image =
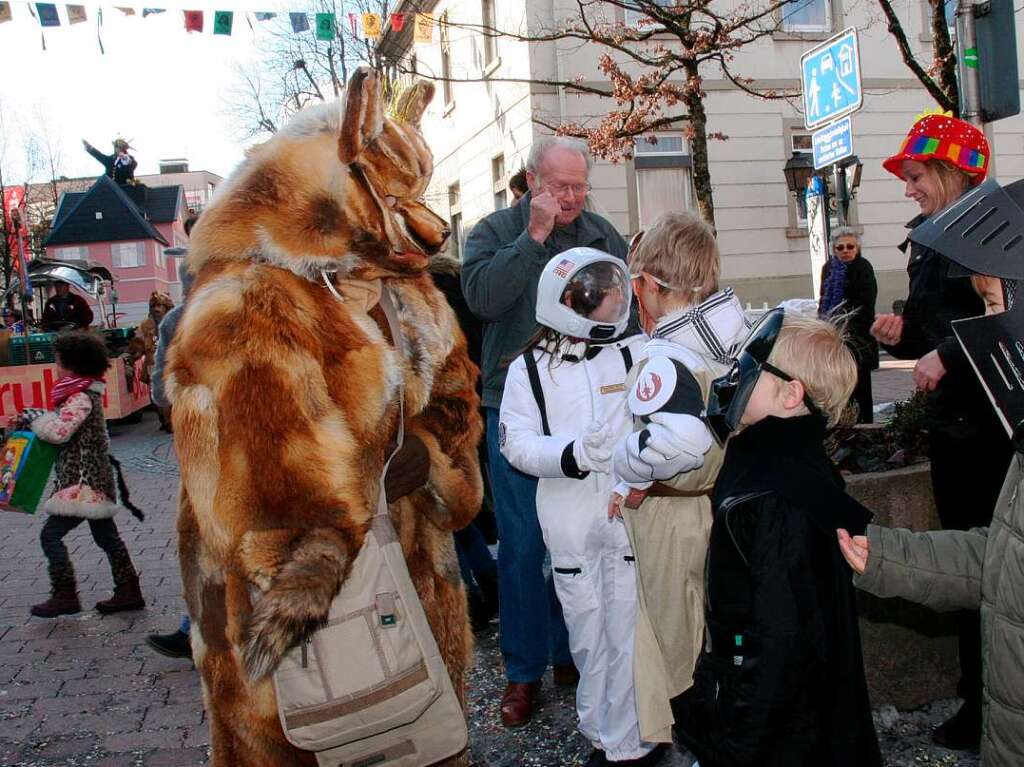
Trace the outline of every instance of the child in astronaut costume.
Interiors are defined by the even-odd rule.
[[[607,503],[615,483],[611,470],[612,447],[630,432],[633,422],[624,405],[626,376],[646,338],[639,334],[623,338],[629,319],[631,298],[625,263],[596,249],[580,247],[568,250],[552,258],[540,276],[536,316],[541,328],[524,353],[510,364],[502,400],[499,441],[503,453],[515,468],[539,478],[537,493],[538,520],[551,557],[556,591],[563,608],[573,657],[580,674],[576,700],[581,732],[596,749],[587,764],[644,764],[654,745],[640,741],[633,687],[632,655],[636,594],[632,553],[623,524],[606,516]]]
[[[638,301],[641,322],[651,337],[629,378],[628,406],[636,421],[636,430],[616,445],[613,470],[622,481],[609,507],[609,516],[623,516],[636,559],[638,600],[635,640],[635,686],[641,738],[651,742],[671,742],[672,713],[669,700],[691,686],[693,670],[702,645],[704,622],[703,570],[712,520],[710,496],[723,456],[703,418],[711,381],[726,372],[750,327],[732,289],[718,290],[719,254],[713,230],[697,216],[684,213],[663,215],[633,248],[629,261],[633,289]]]

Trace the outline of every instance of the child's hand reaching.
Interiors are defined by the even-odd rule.
[[[607,515],[609,520],[618,519],[622,519],[622,508],[624,500],[624,496],[622,494],[613,491],[610,496],[607,509]]]
[[[841,552],[852,569],[859,574],[864,574],[870,553],[869,539],[865,536],[850,536],[846,529],[838,529],[837,531]]]

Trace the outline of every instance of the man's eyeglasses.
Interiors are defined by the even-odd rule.
[[[852,251],[857,250],[858,246],[855,244],[838,244],[833,247],[837,252]]]
[[[566,184],[546,183],[544,189],[557,197],[569,191],[578,196],[586,194],[592,190],[592,186],[588,183],[580,184]]]

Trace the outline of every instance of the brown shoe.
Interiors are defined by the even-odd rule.
[[[571,664],[561,665],[557,664],[553,666],[553,680],[556,685],[561,686],[574,686],[578,684],[580,678],[580,674],[575,665]]]
[[[95,606],[96,610],[103,614],[110,614],[118,612],[145,609],[145,601],[140,589],[138,577],[136,576],[116,584],[114,595],[109,599],[97,602]]]
[[[540,680],[534,682],[526,683],[509,682],[501,702],[501,721],[507,727],[516,727],[521,726],[529,722],[532,716],[535,702],[541,688]]]

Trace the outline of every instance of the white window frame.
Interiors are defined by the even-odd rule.
[[[87,260],[89,250],[88,246],[80,245],[79,246],[61,247],[55,249],[55,255],[57,260]]]
[[[153,241],[154,251],[154,262],[157,267],[162,269],[166,268],[166,263],[164,251],[164,246],[160,243],[156,241]]]
[[[687,138],[680,132],[659,132],[652,135],[659,139],[659,143],[650,143],[645,136],[634,138],[634,155],[633,160],[635,179],[635,190],[638,207],[638,223],[641,229],[651,225],[654,221],[645,221],[643,213],[639,208],[641,201],[641,181],[645,171],[664,170],[677,170],[686,175],[683,190],[683,204],[685,210],[694,210],[696,203],[696,195],[693,185],[692,166]],[[662,142],[666,139],[680,139],[680,148],[666,148]]]
[[[504,153],[493,156],[491,162],[492,188],[492,197],[495,210],[503,209],[508,207],[507,170]],[[499,207],[499,197],[501,202]]]
[[[464,245],[463,238],[463,226],[461,204],[461,186],[459,181],[455,181],[447,187],[449,206],[449,217],[451,229],[450,246],[449,254],[461,262]]]
[[[625,8],[624,13],[624,19],[626,27],[643,31],[662,29],[663,25],[655,21],[645,13],[638,9]],[[677,4],[676,0],[654,0],[654,4],[664,7],[671,7]]]
[[[138,268],[146,265],[145,242],[141,241],[128,241],[126,242],[117,242],[111,244],[112,265],[116,268]],[[125,252],[128,246],[134,246],[135,253],[134,254],[133,263],[126,263]]]
[[[828,34],[834,30],[835,16],[832,0],[807,0],[801,5],[799,1],[792,6],[786,4],[779,9],[779,30],[786,34]],[[824,25],[808,24],[793,24],[787,23],[787,9],[801,7],[814,2],[823,3],[826,17]]]

